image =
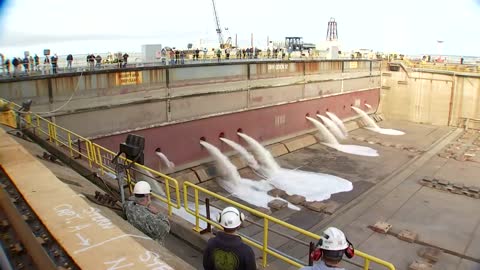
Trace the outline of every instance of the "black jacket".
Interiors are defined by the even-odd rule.
[[[203,265],[205,270],[256,270],[255,256],[251,247],[243,243],[240,237],[236,235],[227,234],[223,232],[218,232],[216,237],[209,239],[203,258]]]

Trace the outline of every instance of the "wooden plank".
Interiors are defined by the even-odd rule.
[[[81,269],[149,269],[154,266],[163,269],[193,269],[193,268],[148,237],[129,225],[120,217],[99,209],[90,206],[87,201],[76,193],[67,185],[62,182],[46,167],[9,136],[4,130],[0,128],[0,164],[28,203],[59,244],[63,247]]]

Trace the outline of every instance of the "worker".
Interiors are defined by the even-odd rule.
[[[316,246],[314,251],[309,255],[314,262],[320,260],[320,262],[315,264],[312,266],[307,266],[300,269],[303,270],[326,270],[330,269],[339,270],[346,270],[340,266],[340,261],[341,263],[344,253],[348,258],[352,258],[354,255],[354,250],[353,246],[347,239],[342,231],[334,227],[328,227],[323,233],[323,237],[319,241]]]
[[[170,223],[167,216],[159,211],[155,206],[151,204],[151,188],[149,183],[145,181],[140,181],[135,184],[133,192],[134,196],[130,197],[123,205],[126,216],[130,223],[153,239],[158,241],[162,245],[164,244],[164,240],[170,231]]]
[[[241,224],[245,217],[239,210],[233,207],[227,207],[217,216],[217,220],[223,228],[223,232],[221,231],[217,232],[214,238],[209,239],[203,258],[203,265],[205,270],[255,270],[256,268],[255,256],[252,248],[242,242],[242,239],[235,233]]]

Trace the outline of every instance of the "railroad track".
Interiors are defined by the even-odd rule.
[[[67,254],[51,235],[22,197],[5,172],[0,167],[0,268],[5,270],[16,269],[34,270],[67,269],[69,270],[80,269]]]

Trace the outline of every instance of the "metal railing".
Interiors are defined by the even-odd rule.
[[[120,67],[118,63],[103,63],[100,65],[91,66],[87,64],[77,64],[70,68],[66,67],[66,63],[59,63],[56,69],[56,74],[67,74],[91,71],[114,70],[122,70],[131,68],[146,67],[182,66],[187,65],[214,63],[259,62],[270,62],[291,60],[298,61],[325,60],[326,56],[317,54],[305,55],[294,53],[282,55],[280,52],[278,57],[269,56],[263,51],[256,55],[237,56],[236,54],[231,54],[228,59],[223,51],[219,61],[218,57],[210,52],[205,55],[201,52],[198,59],[193,59],[190,55],[182,60],[181,58],[177,59],[166,56],[161,58],[156,61],[129,61],[125,67]],[[10,74],[0,73],[0,80],[8,79],[14,77],[31,77],[49,75],[53,75],[53,67],[49,64],[39,64],[26,72],[20,64],[15,72],[13,66],[9,68]],[[341,57],[336,60],[350,60],[354,61],[363,60],[375,60],[368,58],[359,58],[352,59],[349,57]]]
[[[152,196],[163,202],[167,204],[169,216],[172,214],[172,206],[178,209],[181,208],[180,192],[179,185],[177,180],[143,165],[136,163],[134,167],[130,170],[143,175],[152,178],[155,182],[157,178],[163,178],[164,182],[164,186],[165,194],[166,198],[158,194],[152,193]],[[95,143],[91,143],[92,147],[92,152],[95,160],[95,164],[99,166],[102,175],[107,171],[111,173],[115,173],[115,168],[113,163],[111,162],[116,153],[105,148]],[[130,178],[131,176],[129,172],[127,175],[127,181],[132,187],[133,183]],[[172,186],[174,189],[174,200],[172,200],[172,193],[170,189]],[[123,157],[119,157],[124,161],[129,162]]]
[[[184,203],[185,211],[195,217],[195,225],[194,230],[200,233],[200,220],[201,220],[218,228],[222,227],[217,223],[200,214],[199,207],[199,192],[200,192],[234,206],[250,214],[263,219],[263,240],[260,244],[245,237],[242,237],[243,241],[261,250],[262,252],[262,263],[264,267],[267,265],[267,255],[273,256],[287,263],[297,267],[301,267],[304,266],[283,253],[273,249],[268,244],[268,238],[269,226],[274,225],[278,225],[304,236],[308,237],[317,241],[321,238],[321,236],[305,230],[273,217],[246,206],[199,186],[189,182],[184,182],[183,187]],[[363,269],[368,270],[370,266],[370,262],[376,263],[390,270],[395,270],[395,267],[390,263],[380,259],[357,250],[356,249],[355,254],[364,259]],[[194,193],[193,197],[195,208],[193,212],[188,206],[188,188],[192,188]]]
[[[478,73],[480,73],[480,69],[479,65],[465,65],[449,63],[434,63],[422,61],[413,61],[408,59],[404,59],[403,61],[408,67],[413,68],[426,69],[439,70],[455,72]]]
[[[272,225],[278,225],[298,234],[316,240],[320,240],[321,236],[308,231],[268,215],[189,182],[185,181],[183,185],[183,202],[186,212],[195,217],[195,224],[194,231],[200,232],[200,219],[218,228],[222,227],[217,223],[200,214],[199,207],[200,201],[199,192],[215,198],[221,201],[236,207],[263,220],[263,241],[258,241],[241,236],[246,243],[261,250],[263,254],[262,259],[263,266],[266,266],[268,254],[275,257],[286,263],[298,267],[304,266],[301,261],[270,247],[268,233]],[[88,162],[90,168],[97,168],[102,175],[108,173],[115,174],[115,165],[111,162],[116,153],[92,142],[88,139],[64,128],[34,113],[28,113],[22,113],[23,125],[19,128],[31,129],[35,135],[41,136],[53,144],[67,152],[71,158],[85,158]],[[179,209],[181,208],[181,202],[179,186],[177,180],[140,164],[135,164],[135,171],[151,178],[156,181],[156,177],[165,179],[165,194],[166,198],[157,194],[152,194],[154,197],[167,204],[169,216],[172,214],[172,207]],[[364,259],[363,269],[368,270],[370,266],[370,261],[376,263],[390,270],[395,270],[395,267],[390,263],[357,250],[356,249],[355,254]],[[189,188],[193,189],[194,211],[188,207]],[[126,181],[132,189],[133,183],[130,173],[126,173]],[[170,188],[174,187],[174,198],[172,198]],[[125,162],[131,162],[123,157],[119,157]],[[12,103],[17,108],[21,107],[16,104]]]
[[[112,161],[116,154],[112,151],[92,142],[86,138],[62,127],[34,113],[24,113],[24,128],[32,129],[33,134],[43,136],[47,140],[68,153],[71,158],[83,158],[87,160],[90,168],[97,168],[102,176],[107,173],[115,174],[115,166]],[[157,182],[156,178],[162,178],[164,182],[165,197],[156,194],[152,194],[153,196],[167,205],[169,215],[172,215],[172,207],[179,209],[181,205],[179,184],[177,180],[140,164],[136,164],[126,175],[126,182],[132,187],[134,184],[131,175],[133,171],[151,179]],[[131,162],[121,155],[120,160],[123,162]],[[15,104],[16,109],[21,107]],[[174,198],[171,197],[173,192]]]

